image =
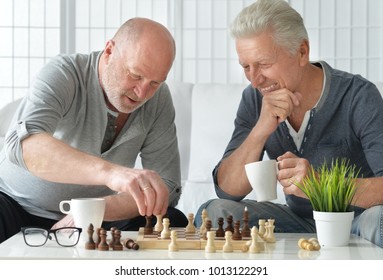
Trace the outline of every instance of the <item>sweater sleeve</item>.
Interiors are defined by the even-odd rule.
[[[33,134],[45,132],[53,135],[57,124],[65,114],[73,98],[75,84],[72,73],[69,66],[64,66],[65,62],[62,58],[57,57],[43,67],[36,77],[27,94],[16,111],[11,125],[5,137],[5,149],[7,158],[13,163],[21,167],[27,169],[23,159],[21,145],[22,140]]]
[[[369,82],[367,82],[358,87],[351,104],[350,109],[351,122],[355,135],[359,139],[366,159],[370,168],[375,176],[383,176],[383,128],[383,100],[381,95],[375,85]]]

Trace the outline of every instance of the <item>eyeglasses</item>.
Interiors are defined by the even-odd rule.
[[[27,245],[33,247],[37,247],[42,246],[46,243],[48,239],[52,240],[51,234],[53,234],[56,241],[60,246],[67,247],[71,247],[77,245],[79,240],[82,229],[75,227],[66,227],[55,229],[54,230],[35,227],[22,227],[21,231],[23,234],[24,240]]]

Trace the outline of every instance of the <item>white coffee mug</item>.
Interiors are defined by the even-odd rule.
[[[277,184],[278,164],[276,160],[266,160],[264,161],[259,161],[250,163],[245,165],[245,169],[247,177],[255,193],[257,201],[269,201],[277,199]]]
[[[76,198],[74,199],[61,201],[59,205],[60,211],[65,214],[71,214],[74,220],[75,226],[83,229],[82,230],[81,239],[83,240],[88,238],[87,231],[91,223],[95,230],[101,227],[102,222],[104,218],[105,209],[106,201],[102,198]]]

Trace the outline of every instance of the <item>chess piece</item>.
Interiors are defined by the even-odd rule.
[[[224,220],[221,216],[219,219],[218,217],[218,229],[216,231],[216,237],[225,237],[225,230],[223,228]]]
[[[126,248],[130,249],[137,250],[139,249],[139,245],[133,240],[129,238],[127,238],[124,240],[124,244]]]
[[[121,242],[121,231],[117,229],[116,228],[113,232],[114,240],[112,249],[116,251],[122,251],[123,249],[123,244]]]
[[[96,234],[95,247],[98,248],[98,246],[101,240],[100,233],[100,232],[102,228],[97,228],[96,230]]]
[[[310,238],[309,240],[302,238],[298,240],[298,246],[302,249],[310,251],[316,251],[320,250],[321,246],[319,244],[318,240],[314,238]]]
[[[203,233],[203,239],[207,240],[205,239],[207,239],[207,232],[211,231],[212,225],[212,223],[210,219],[206,218],[205,229],[205,231]]]
[[[146,222],[145,226],[144,227],[144,233],[145,235],[149,235],[153,233],[152,218],[152,216],[145,216]]]
[[[258,233],[260,237],[264,237],[262,236],[264,235],[266,230],[265,229],[265,224],[266,220],[264,219],[259,219],[258,225],[259,223]]]
[[[208,214],[206,209],[203,209],[201,215],[201,219],[202,223],[200,227],[200,232],[205,230],[205,223],[208,218]]]
[[[194,225],[194,215],[193,213],[189,213],[188,216],[188,224],[185,228],[185,233],[195,233],[196,229]]]
[[[321,247],[318,240],[315,238],[311,238],[308,240],[312,245],[313,243],[314,249],[315,250],[317,251],[320,250]]]
[[[245,208],[243,218],[243,225],[241,233],[243,239],[244,238],[250,237],[250,229],[248,224],[249,220],[248,211],[246,206]]]
[[[157,215],[156,216],[156,223],[154,227],[154,231],[159,232],[160,232],[163,230],[163,226],[162,222],[163,224],[162,218],[163,220],[163,215],[159,214]]]
[[[225,243],[222,249],[224,253],[225,252],[233,252],[232,239],[232,232],[230,231],[226,231],[225,234]]]
[[[203,221],[205,218],[208,218],[208,213],[206,209],[203,209],[201,215]]]
[[[114,231],[118,228],[114,227],[111,227],[110,231],[111,233],[111,237],[112,237],[108,244],[110,248],[114,248],[113,247],[115,240]]]
[[[302,238],[298,240],[298,246],[302,249],[310,251],[313,251],[314,249],[314,245],[307,240],[303,238]]]
[[[240,231],[240,221],[238,221],[240,220],[236,221],[234,227],[234,231],[232,237],[233,240],[242,240],[242,237]]]
[[[206,225],[209,219],[208,217],[205,217],[201,225],[200,230],[200,236],[201,238],[205,238],[206,240],[205,236],[206,237],[207,230]]]
[[[249,249],[249,253],[258,253],[262,251],[263,251],[263,242],[260,242],[258,238],[258,231],[256,227],[254,225],[251,230],[251,243]]]
[[[200,227],[200,232],[201,236],[203,236],[206,230],[206,222],[208,218],[208,214],[206,209],[203,209],[201,215],[201,219],[202,223]]]
[[[233,216],[231,215],[230,214],[227,218],[227,228],[226,226],[225,231],[231,231],[232,233],[234,232],[234,228],[232,224],[233,222]]]
[[[88,240],[85,244],[85,249],[90,250],[94,250],[96,249],[96,245],[93,239],[94,228],[92,222],[89,226],[87,231],[89,239]]]
[[[169,239],[170,237],[170,232],[169,225],[170,227],[170,222],[168,218],[164,218],[163,221],[163,230],[161,232],[161,239]]]
[[[171,230],[171,234],[170,237],[171,241],[168,246],[168,250],[171,252],[178,251],[177,238],[177,232],[175,230]]]
[[[262,235],[263,240],[267,242],[267,240],[269,233],[270,228],[268,226],[268,222],[266,221],[264,225],[265,233],[264,231],[263,237]]]
[[[215,233],[214,231],[208,231],[207,234],[207,243],[205,247],[205,252],[209,253],[213,253],[216,252],[216,248],[214,243]]]
[[[276,241],[274,234],[274,228],[275,228],[274,224],[274,220],[272,219],[268,219],[268,220],[265,224],[266,231],[263,237],[264,240],[269,243],[275,243]]]
[[[249,250],[249,248],[251,244],[251,240],[247,240],[245,244],[244,244],[242,248],[242,252],[248,252]]]
[[[107,233],[106,230],[102,229],[100,231],[100,243],[98,245],[98,249],[102,251],[106,251],[109,250],[109,246],[106,241],[106,237]]]

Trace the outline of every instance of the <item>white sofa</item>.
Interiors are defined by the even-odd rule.
[[[220,159],[230,138],[234,125],[234,119],[243,89],[247,85],[241,84],[196,84],[167,81],[171,90],[176,111],[176,121],[180,152],[183,190],[181,198],[177,207],[187,215],[189,213],[196,213],[200,205],[209,199],[216,197],[211,172]],[[3,138],[18,102],[17,101],[8,105],[0,110],[0,149],[3,142]],[[279,185],[277,202],[283,203],[285,200],[280,186]],[[377,83],[381,93],[383,93],[383,83]],[[255,198],[255,193],[249,193],[248,198]]]
[[[189,213],[196,213],[201,204],[212,198],[216,198],[212,176],[213,169],[221,158],[233,132],[234,124],[234,120],[243,90],[247,85],[245,84],[200,84],[180,83],[169,81],[168,83],[173,96],[173,100],[176,110],[176,122],[180,151],[183,190],[181,198],[177,207],[187,215]],[[279,189],[277,202],[285,202],[281,188],[277,188]],[[255,198],[255,193],[249,193],[248,198]]]

